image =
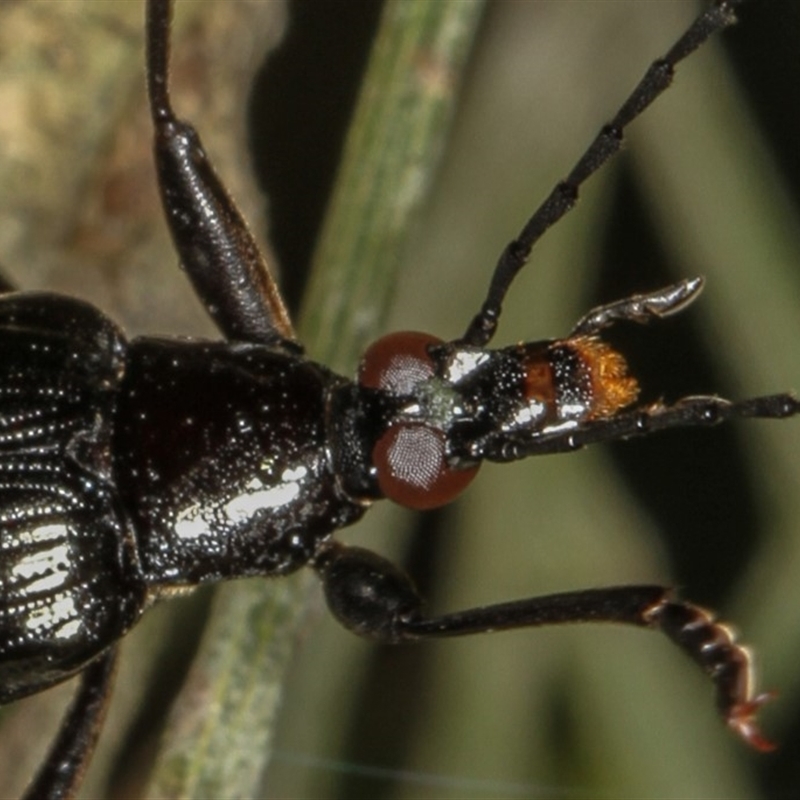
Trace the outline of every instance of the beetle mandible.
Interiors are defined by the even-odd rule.
[[[750,691],[748,654],[732,640],[726,628],[696,606],[671,599],[660,586],[626,587],[570,593],[432,618],[423,618],[413,589],[396,569],[371,553],[334,544],[329,533],[361,516],[368,503],[384,495],[416,509],[444,504],[466,485],[482,460],[508,461],[678,426],[711,424],[737,416],[780,417],[798,413],[797,402],[788,394],[730,403],[713,397],[685,398],[674,405],[635,406],[638,388],[621,355],[598,336],[617,321],[645,322],[679,311],[696,297],[703,283],[696,278],[591,310],[565,338],[490,351],[486,347],[494,332],[505,292],[540,234],[575,204],[578,186],[618,148],[625,125],[669,83],[673,66],[733,18],[732,3],[716,4],[649,74],[647,80],[501,258],[485,305],[459,340],[448,342],[421,335],[386,336],[365,355],[356,384],[304,359],[281,301],[242,222],[207,163],[191,128],[174,117],[166,88],[168,3],[151,1],[148,66],[159,174],[172,232],[184,265],[228,343],[125,339],[113,323],[87,305],[51,295],[10,294],[2,303],[6,369],[9,495],[3,506],[5,639],[2,651],[2,700],[13,700],[86,670],[76,718],[89,724],[94,701],[106,694],[114,642],[128,630],[148,603],[172,589],[241,575],[281,575],[308,563],[318,571],[334,615],[359,633],[394,641],[558,622],[603,619],[660,628],[702,664],[715,680],[720,707],[730,726],[757,747],[767,748],[751,717],[765,697]],[[90,736],[66,730],[80,752],[57,750],[31,796],[67,796],[88,753]],[[220,536],[231,553],[221,560]]]

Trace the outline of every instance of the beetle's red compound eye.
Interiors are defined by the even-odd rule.
[[[373,462],[377,471],[378,483],[385,496],[403,506],[418,510],[435,508],[450,502],[470,483],[477,473],[477,466],[466,469],[455,469],[447,465],[444,433],[421,423],[401,423],[391,427],[380,437],[373,450]]]
[[[363,355],[359,369],[359,383],[366,387],[381,389],[395,395],[411,394],[417,384],[431,377],[434,373],[434,364],[427,351],[428,346],[442,343],[442,340],[427,333],[406,331],[389,334],[379,339],[370,346]]]
[[[478,466],[467,469],[454,469],[447,464],[445,438],[443,431],[418,422],[401,422],[388,428],[374,446],[372,457],[381,490],[386,497],[403,506],[419,510],[434,508],[452,501],[469,483],[477,472]],[[442,344],[442,340],[427,333],[413,332],[396,332],[383,337],[371,345],[364,354],[359,369],[359,381],[363,386],[380,389],[395,395],[412,395],[417,386],[435,375],[435,365],[428,352],[428,346]]]

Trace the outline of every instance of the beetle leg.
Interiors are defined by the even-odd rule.
[[[702,290],[704,282],[701,277],[687,279],[647,294],[638,294],[592,309],[577,322],[568,337],[592,335],[618,321],[627,321],[644,324],[682,311],[697,298]]]
[[[159,186],[166,217],[181,261],[206,309],[227,339],[287,346],[294,351],[301,351],[277,286],[261,253],[240,212],[220,181],[207,157],[199,137],[193,126],[176,118],[168,91],[169,34],[172,4],[170,0],[149,0],[147,8],[147,73],[150,104],[155,133],[155,159]]]
[[[747,649],[736,642],[730,630],[705,610],[690,603],[673,599],[669,589],[659,586],[621,586],[555,594],[471,609],[439,616],[424,616],[422,601],[408,576],[386,559],[364,549],[331,544],[322,551],[315,562],[330,609],[343,625],[361,635],[393,643],[576,622],[615,622],[660,630],[689,655],[709,675],[716,689],[718,709],[729,726],[748,744],[764,752],[774,746],[761,735],[754,718],[760,706],[770,698],[769,694],[753,695],[751,658]]]
[[[58,734],[42,766],[24,796],[23,800],[68,800],[73,797],[80,783],[98,737],[106,712],[117,661],[117,648],[112,648],[89,665],[82,673],[80,686],[63,720]]]

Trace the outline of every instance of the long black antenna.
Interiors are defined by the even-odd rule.
[[[604,126],[567,177],[558,184],[530,218],[516,238],[507,245],[500,257],[494,271],[486,298],[480,310],[468,327],[461,342],[482,348],[492,339],[497,327],[504,299],[512,282],[527,261],[533,247],[545,232],[576,205],[581,185],[620,149],[626,127],[634,120],[663,92],[672,84],[676,65],[698,48],[712,35],[736,22],[735,7],[745,0],[719,0],[698,17],[665,56],[653,62],[639,83],[611,121]]]

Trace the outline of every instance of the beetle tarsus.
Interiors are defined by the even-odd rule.
[[[761,707],[775,696],[770,692],[755,694],[753,690],[755,679],[751,653],[748,648],[738,643],[735,634],[727,624],[718,621],[713,613],[696,605],[666,597],[646,611],[644,617],[647,623],[663,632],[682,649],[709,675],[717,690],[717,707],[728,725],[742,740],[755,749],[764,752],[775,749],[775,745],[761,733],[755,718]]]

